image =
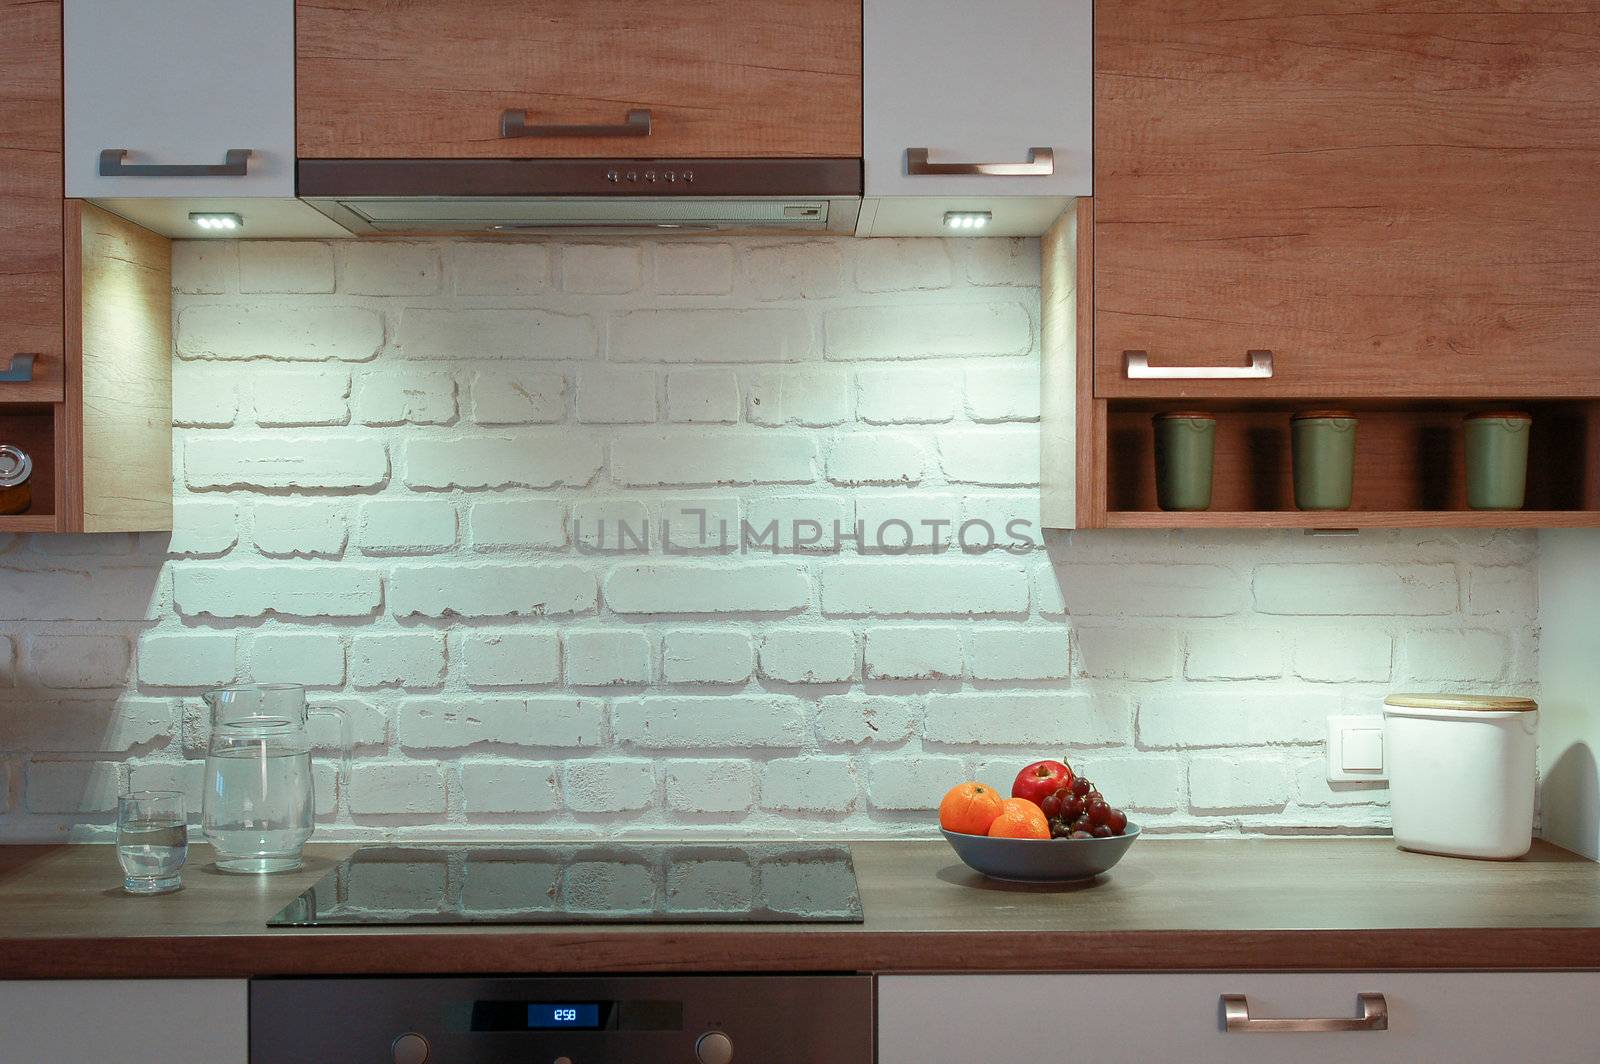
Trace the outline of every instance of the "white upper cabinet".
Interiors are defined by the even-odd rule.
[[[1007,227],[1002,198],[1027,197],[1059,201],[1032,233],[1042,232],[1067,198],[1092,194],[1092,0],[864,0],[864,133],[865,191],[867,198],[926,197],[949,201],[948,209],[993,209],[995,229]],[[880,222],[871,235],[883,234],[882,215],[910,209],[886,203],[877,206]]]
[[[294,89],[294,0],[140,0],[136,2],[64,0],[65,194],[73,198],[204,197],[293,197],[295,190]]]

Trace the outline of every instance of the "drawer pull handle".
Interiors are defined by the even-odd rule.
[[[223,164],[217,165],[195,164],[128,164],[123,160],[128,153],[128,149],[109,148],[101,150],[99,162],[99,175],[105,177],[127,176],[146,177],[247,177],[249,159],[253,153],[251,149],[232,148],[226,150]]]
[[[1027,160],[1023,163],[988,162],[970,163],[929,163],[929,148],[906,148],[905,153],[907,175],[1048,176],[1054,174],[1054,155],[1051,147],[1030,147]]]
[[[1380,993],[1360,993],[1358,997],[1363,1015],[1355,1018],[1330,1017],[1326,1018],[1251,1018],[1246,995],[1222,995],[1221,999],[1227,1032],[1293,1033],[1341,1032],[1350,1031],[1380,1031],[1388,1029],[1388,1014],[1385,996]]]
[[[649,137],[652,130],[652,112],[647,109],[628,110],[625,121],[615,124],[527,125],[527,111],[505,110],[501,115],[500,132],[501,138],[534,137]]]
[[[0,373],[0,382],[11,383],[25,383],[33,380],[35,360],[40,356],[33,354],[15,354],[10,361],[6,370]]]
[[[1151,367],[1147,351],[1124,351],[1126,363],[1126,374],[1129,379],[1264,379],[1273,377],[1273,353],[1268,350],[1253,350],[1248,353],[1250,361],[1249,366],[1233,367]]]

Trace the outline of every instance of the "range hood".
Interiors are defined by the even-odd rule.
[[[555,233],[658,234],[740,231],[853,233],[861,207],[862,165],[859,159],[598,159],[386,160],[302,159],[297,166],[298,197],[353,233]]]

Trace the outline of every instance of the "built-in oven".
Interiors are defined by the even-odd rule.
[[[564,1064],[872,1064],[874,1057],[873,985],[869,975],[796,975],[514,977],[260,978],[250,985],[250,1064]]]

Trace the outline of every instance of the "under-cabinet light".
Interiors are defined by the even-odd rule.
[[[986,226],[992,218],[992,213],[987,211],[947,211],[944,216],[943,223],[946,228],[961,230],[981,229]]]
[[[187,217],[200,228],[210,230],[236,230],[242,228],[243,224],[242,218],[238,213],[218,212],[191,212]]]

